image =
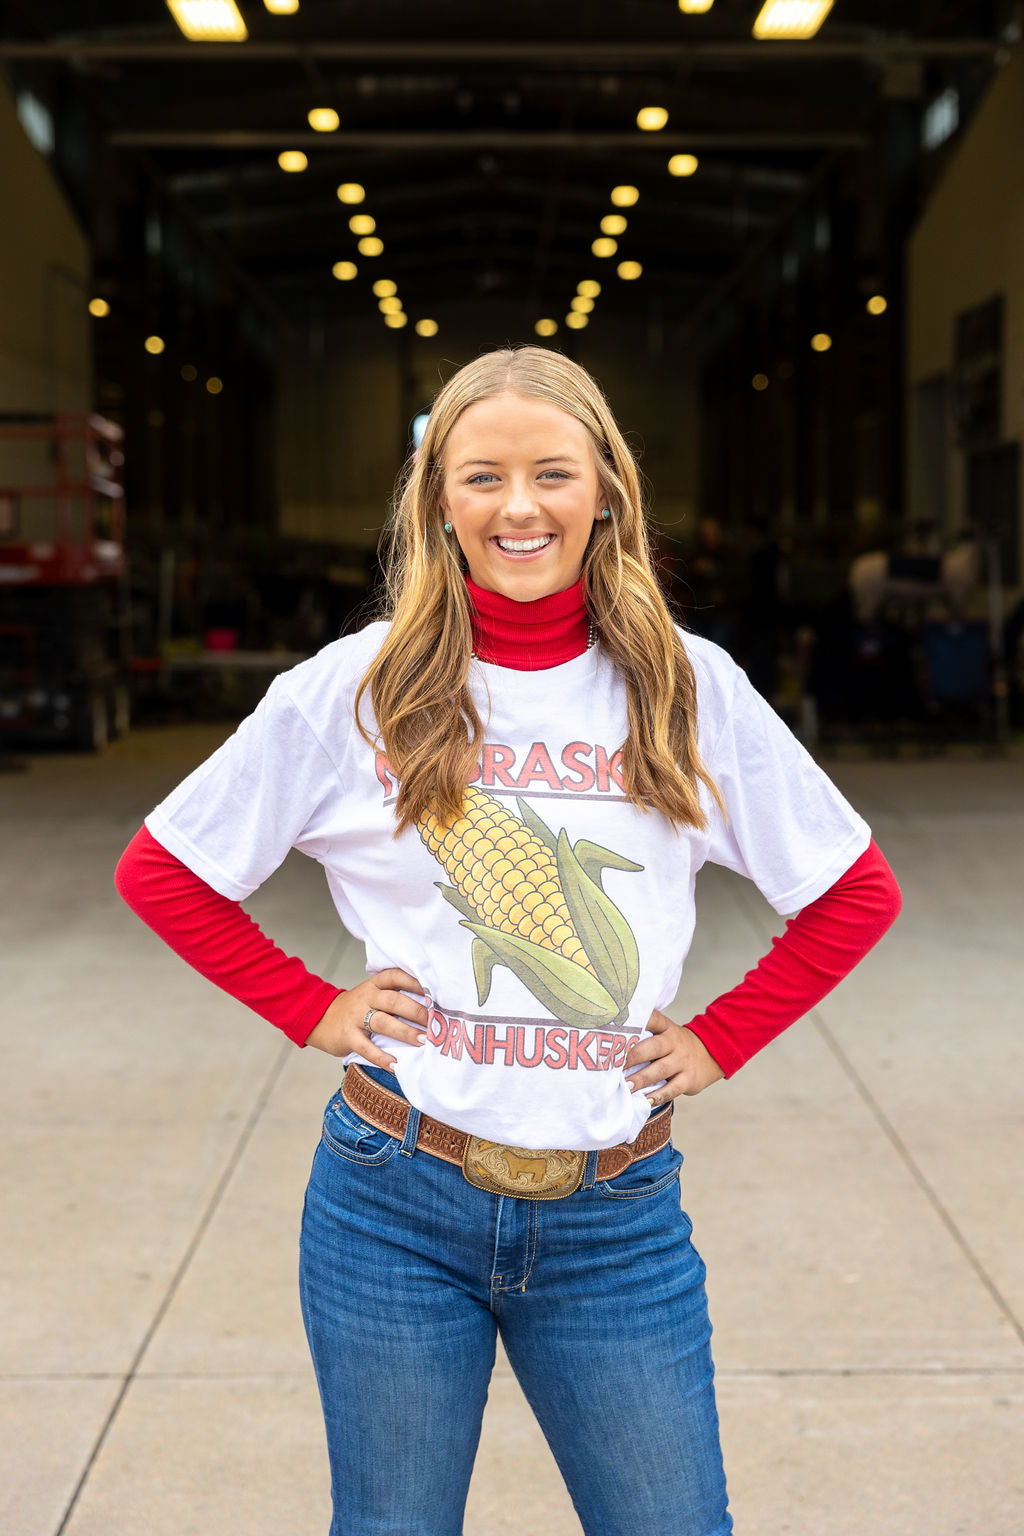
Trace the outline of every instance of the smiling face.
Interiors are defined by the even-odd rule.
[[[465,556],[471,577],[478,586],[518,601],[531,601],[566,589],[580,577],[585,548],[604,504],[590,433],[574,416],[547,402],[506,392],[465,408],[446,440],[442,509]]]

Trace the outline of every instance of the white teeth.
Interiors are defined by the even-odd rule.
[[[529,552],[546,546],[554,536],[549,534],[530,539],[519,540],[508,538],[498,537],[497,541],[502,548],[512,552]]]

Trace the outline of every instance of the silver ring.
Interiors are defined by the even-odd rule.
[[[372,1034],[371,1020],[373,1015],[377,1010],[372,1008],[365,1013],[363,1024],[363,1029],[368,1035]]]

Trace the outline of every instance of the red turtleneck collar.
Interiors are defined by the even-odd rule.
[[[520,602],[480,587],[467,575],[466,582],[470,598],[473,647],[478,659],[504,667],[520,670],[539,670],[557,666],[578,656],[587,649],[589,620],[585,602],[583,577],[563,591],[532,601]]]

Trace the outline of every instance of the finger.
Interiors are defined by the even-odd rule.
[[[374,1034],[383,1035],[417,1045],[424,1045],[428,1038],[424,1030],[395,1017],[381,1009],[374,1009],[370,1019],[370,1031]]]
[[[651,1038],[632,1046],[627,1054],[625,1065],[627,1070],[640,1064],[653,1061],[670,1054],[672,1047],[671,1043],[663,1038]]]
[[[358,1055],[371,1064],[392,1071],[396,1063],[396,1058],[387,1054],[366,1037],[354,1048]]]
[[[667,1080],[662,1086],[645,1095],[652,1108],[656,1108],[687,1092],[691,1085],[689,1079],[685,1073],[676,1073]]]
[[[663,1033],[673,1027],[673,1021],[666,1015],[656,1010],[651,1015],[646,1028],[653,1034],[658,1034]]]
[[[381,991],[378,995],[376,1005],[378,1009],[397,1018],[418,1022],[425,1028],[429,1021],[429,1011],[422,1005],[413,1001],[400,992],[392,991]]]
[[[629,1079],[630,1092],[643,1091],[658,1083],[670,1078],[678,1072],[678,1064],[672,1062],[667,1058],[663,1058],[658,1062],[646,1067],[632,1075]]]
[[[425,990],[416,978],[402,968],[393,967],[375,974],[371,979],[375,981],[379,987],[401,990],[409,990],[425,996]]]

